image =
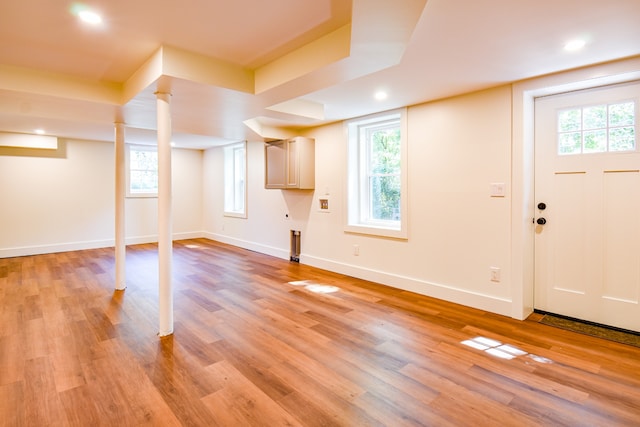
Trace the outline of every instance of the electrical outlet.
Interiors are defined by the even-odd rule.
[[[359,245],[355,244],[354,246],[353,244],[353,255],[355,256],[359,256],[360,252]]]
[[[490,280],[493,282],[500,282],[501,280],[501,269],[498,267],[490,267]]]

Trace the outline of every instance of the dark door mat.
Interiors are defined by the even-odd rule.
[[[547,313],[542,316],[539,322],[548,325],[579,333],[601,338],[624,344],[640,347],[640,333],[605,326],[588,322]]]

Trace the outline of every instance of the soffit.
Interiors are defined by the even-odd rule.
[[[91,3],[105,15],[105,26],[97,30],[80,25],[69,12],[70,3],[54,0],[13,0],[0,4],[0,131],[29,132],[36,127],[44,127],[55,135],[73,138],[111,140],[114,120],[124,120],[129,127],[128,137],[136,142],[155,141],[155,90],[172,92],[172,123],[178,144],[182,135],[190,135],[184,146],[202,147],[242,139],[259,139],[267,134],[294,132],[301,128],[418,103],[542,75],[627,57],[640,55],[639,1],[617,0],[607,3],[594,0],[489,0],[481,2],[465,0],[281,0],[193,1],[95,0]],[[572,55],[561,51],[565,40],[579,36],[587,38],[587,49]],[[385,101],[373,101],[372,93],[383,88],[391,94]]]

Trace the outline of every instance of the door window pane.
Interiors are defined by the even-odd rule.
[[[581,139],[581,132],[572,132],[570,133],[561,133],[559,136],[559,154],[577,154],[581,153],[581,148],[582,144]]]
[[[569,155],[627,151],[636,151],[635,130],[635,101],[626,101],[618,103],[586,106],[579,108],[566,109],[558,111],[557,116],[558,124],[557,149],[558,155]]]
[[[582,118],[580,109],[573,109],[569,110],[566,110],[559,112],[558,119],[558,132],[566,132],[580,130]]]
[[[634,125],[635,115],[635,102],[625,102],[627,103],[613,104],[609,106],[609,127],[626,126],[630,126]]]
[[[635,131],[634,127],[626,127],[614,128],[609,131],[609,151],[632,151],[636,149],[635,142]]]
[[[599,129],[601,130],[588,131],[584,132],[584,153],[606,152],[607,148],[607,134],[605,129]]]
[[[583,109],[583,129],[599,129],[606,128],[607,124],[607,110],[606,105],[601,105],[597,106],[593,106],[589,107]]]

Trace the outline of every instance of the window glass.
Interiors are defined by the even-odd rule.
[[[559,155],[571,155],[609,152],[636,151],[635,124],[635,101],[626,101],[618,103],[587,106],[562,110],[557,113],[558,126],[557,149]]]
[[[567,132],[579,130],[581,129],[581,125],[582,117],[580,109],[573,109],[569,110],[560,111],[558,115],[559,132]]]
[[[224,148],[224,185],[225,189],[224,212],[226,216],[246,217],[246,142],[231,145]]]
[[[629,126],[627,127],[611,128],[609,131],[609,151],[631,151],[635,150],[635,130],[633,126]]]
[[[402,130],[407,126],[403,111],[387,113],[354,120],[347,123],[348,137],[348,186],[347,205],[348,209],[346,231],[400,238],[406,238],[406,164],[406,132]]]
[[[157,147],[151,146],[127,145],[128,161],[128,174],[127,196],[156,196],[158,191],[158,162]]]
[[[373,220],[392,221],[399,221],[401,186],[400,178],[401,172],[400,141],[400,134],[399,121],[395,121],[382,128],[376,129],[368,134],[369,142],[368,147],[370,151],[369,174],[369,191],[370,191],[368,216]]]
[[[622,126],[633,126],[635,119],[635,102],[624,102],[626,103],[614,104],[609,106],[609,126],[613,127]]]
[[[607,127],[607,110],[606,105],[595,106],[587,107],[583,109],[583,129],[601,129]]]

